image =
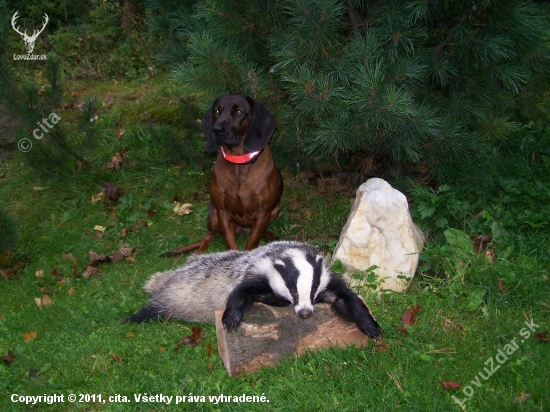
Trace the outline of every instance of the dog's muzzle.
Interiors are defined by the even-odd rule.
[[[226,145],[229,146],[237,146],[240,140],[239,136],[235,135],[233,131],[230,127],[222,125],[214,125],[212,130],[216,137],[216,142],[218,146]]]

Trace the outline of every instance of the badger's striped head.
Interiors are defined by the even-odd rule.
[[[313,311],[313,305],[319,293],[325,289],[330,280],[330,273],[322,256],[312,250],[305,250],[298,248],[291,248],[272,262],[270,262],[272,269],[268,271],[269,281],[270,286],[276,294],[288,300],[292,305],[297,315],[304,317],[308,317]]]

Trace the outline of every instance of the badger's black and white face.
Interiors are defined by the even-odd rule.
[[[289,301],[294,308],[296,314],[302,317],[307,317],[311,315],[314,308],[314,304],[319,293],[325,289],[330,280],[330,273],[326,266],[322,256],[309,254],[302,250],[294,249],[290,249],[283,256],[273,261],[269,260],[265,260],[262,264],[268,276],[269,285],[275,294]]]

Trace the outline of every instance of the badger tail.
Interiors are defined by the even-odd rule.
[[[122,323],[131,322],[138,323],[142,323],[146,321],[155,320],[162,316],[161,312],[155,306],[150,303],[149,305],[143,308],[133,315],[122,320]],[[155,295],[159,293],[168,279],[172,276],[172,271],[168,271],[164,272],[154,273],[144,286],[144,290],[150,294]]]
[[[158,272],[152,275],[150,279],[146,283],[143,288],[147,293],[154,295],[158,294],[164,285],[164,284],[169,278],[172,274],[169,270],[165,272]]]
[[[143,308],[133,315],[124,319],[123,319],[122,323],[132,322],[133,323],[142,323],[148,321],[157,320],[161,315],[158,310],[150,306],[148,306]]]

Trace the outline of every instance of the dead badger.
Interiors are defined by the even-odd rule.
[[[125,320],[138,323],[163,317],[171,317],[193,322],[214,322],[214,309],[225,309],[222,320],[228,330],[238,328],[244,313],[255,301],[274,306],[293,306],[297,316],[307,317],[312,313],[316,302],[329,302],[338,315],[349,321],[355,322],[361,331],[372,338],[380,338],[381,329],[368,308],[360,298],[348,288],[342,280],[329,270],[324,258],[314,246],[303,243],[287,241],[277,241],[247,252],[234,250],[218,253],[190,256],[186,265],[175,269],[154,274],[143,288],[154,296],[147,306]]]

